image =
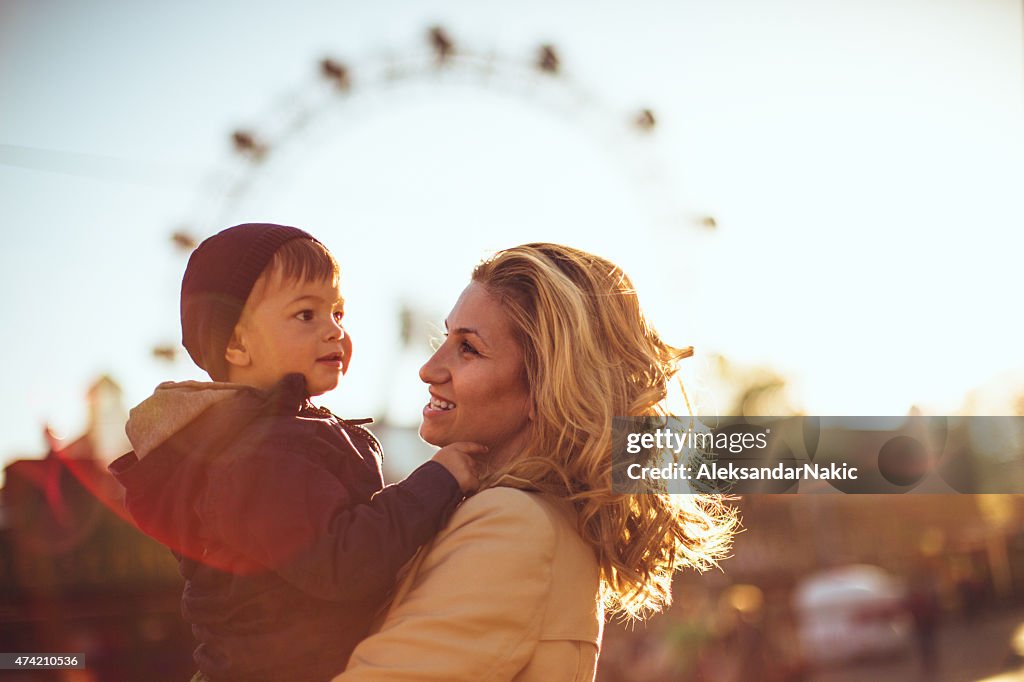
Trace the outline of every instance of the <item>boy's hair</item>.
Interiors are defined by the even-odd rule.
[[[305,231],[294,227],[265,223],[248,223],[231,227],[203,241],[191,255],[182,280],[181,299],[182,342],[194,361],[216,381],[227,381],[228,373],[225,350],[247,300],[263,273],[280,267],[286,280],[331,279],[332,283],[337,282],[338,267],[332,256],[318,241]]]
[[[319,242],[312,239],[294,239],[286,242],[275,251],[270,261],[256,280],[246,302],[253,305],[261,300],[271,279],[275,274],[279,274],[282,282],[290,284],[299,284],[307,282],[329,282],[333,287],[338,284],[340,269],[332,254]]]

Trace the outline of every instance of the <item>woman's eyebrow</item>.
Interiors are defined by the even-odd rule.
[[[467,327],[459,327],[453,330],[449,329],[447,320],[445,320],[445,327],[448,333],[453,333],[466,335],[471,334],[476,336],[482,341],[486,344],[486,339],[476,329]]]

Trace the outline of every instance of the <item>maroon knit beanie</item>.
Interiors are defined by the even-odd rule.
[[[182,280],[181,309],[182,343],[196,364],[217,381],[227,381],[227,364],[224,355],[245,303],[255,283],[279,247],[289,240],[300,238],[315,240],[310,234],[298,228],[266,223],[248,223],[230,227],[204,240],[191,255]]]

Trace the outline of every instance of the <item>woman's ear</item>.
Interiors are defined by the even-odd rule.
[[[236,325],[225,351],[225,359],[229,366],[242,367],[250,366],[252,360],[247,348],[244,337],[241,331],[240,326]]]

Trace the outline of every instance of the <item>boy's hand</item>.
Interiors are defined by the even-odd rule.
[[[477,458],[485,454],[489,449],[485,446],[470,442],[456,442],[442,448],[431,458],[443,466],[454,476],[463,492],[468,494],[474,492],[479,486],[478,462]]]

